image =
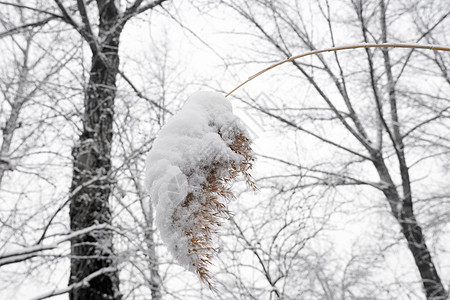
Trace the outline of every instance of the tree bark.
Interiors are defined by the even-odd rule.
[[[420,274],[426,296],[428,300],[443,300],[447,299],[447,294],[432,260],[431,254],[426,244],[424,236],[421,228],[417,221],[413,211],[412,201],[407,205],[398,192],[385,164],[379,155],[374,161],[374,164],[382,181],[387,185],[383,192],[390,205],[392,213],[401,227],[402,232],[406,240]]]
[[[402,232],[408,242],[408,246],[413,256],[421,276],[427,299],[430,300],[443,300],[447,299],[447,294],[435,267],[429,250],[426,244],[422,230],[415,217],[414,214],[410,214],[403,210],[402,218],[399,222],[402,228]]]
[[[425,293],[428,300],[442,300],[447,299],[447,294],[432,260],[431,254],[426,244],[422,229],[418,223],[414,214],[411,183],[409,173],[409,169],[406,160],[405,147],[400,130],[400,122],[397,110],[397,98],[396,94],[395,81],[393,77],[392,66],[388,48],[381,48],[382,50],[386,74],[392,129],[390,133],[388,127],[386,129],[390,135],[396,154],[399,165],[399,172],[401,176],[403,197],[400,197],[397,191],[394,199],[387,197],[389,201],[395,201],[396,207],[393,211],[405,237],[421,277]],[[383,44],[388,42],[386,15],[386,5],[384,0],[380,0],[380,21]]]
[[[96,47],[90,46],[93,51],[92,62],[89,81],[85,94],[83,125],[83,131],[80,136],[78,144],[73,149],[74,168],[71,192],[78,188],[83,187],[72,197],[70,205],[70,218],[71,230],[76,231],[97,224],[111,224],[111,216],[109,200],[112,187],[111,168],[111,147],[113,136],[114,103],[116,92],[116,76],[118,72],[119,62],[118,50],[120,34],[122,30],[119,12],[113,1],[97,1],[99,8],[99,40],[93,38],[93,43],[97,43]],[[117,265],[113,250],[112,231],[102,231],[98,233],[91,233],[71,239],[71,271],[69,284],[80,282],[89,275],[102,269],[114,267]],[[118,270],[96,276],[83,287],[70,291],[70,300],[103,299],[120,299]]]

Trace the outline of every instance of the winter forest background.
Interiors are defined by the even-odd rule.
[[[56,0],[0,1],[0,299],[159,299],[446,299],[450,286],[450,67],[449,52],[407,49],[360,49],[312,56],[288,63],[259,77],[229,97],[235,113],[245,122],[253,139],[257,160],[253,173],[259,192],[248,191],[242,181],[232,187],[238,198],[229,204],[234,216],[222,225],[218,252],[211,270],[218,293],[213,294],[197,277],[174,263],[153,224],[154,216],[143,185],[145,156],[161,128],[194,91],[209,90],[226,94],[245,79],[268,65],[296,54],[343,44],[398,42],[450,45],[450,9],[447,0],[190,0],[179,1],[165,0]]]

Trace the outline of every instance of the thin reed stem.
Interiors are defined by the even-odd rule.
[[[446,51],[450,52],[450,47],[446,46],[419,44],[397,43],[371,44],[365,43],[361,44],[341,46],[318,50],[314,50],[309,52],[294,56],[291,57],[276,63],[266,68],[251,76],[245,81],[240,84],[227,94],[224,96],[227,97],[247,83],[264,73],[274,68],[283,64],[294,60],[300,58],[326,52],[334,52],[344,50],[363,48],[404,48],[425,49],[437,51]]]

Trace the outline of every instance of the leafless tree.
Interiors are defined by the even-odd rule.
[[[83,127],[78,144],[73,150],[74,164],[74,170],[71,191],[78,190],[71,200],[70,207],[71,230],[75,231],[97,224],[111,224],[111,218],[109,202],[112,186],[110,174],[112,168],[111,161],[111,148],[113,136],[114,107],[116,84],[116,77],[119,72],[119,46],[121,33],[127,21],[134,16],[160,5],[164,0],[152,1],[148,3],[141,1],[132,2],[123,12],[116,1],[99,1],[94,5],[89,6],[85,1],[78,1],[76,9],[81,19],[81,24],[76,21],[68,9],[62,2],[55,0],[64,21],[74,28],[87,42],[92,53],[92,59],[89,82],[86,88]],[[112,233],[106,232],[99,235],[87,235],[72,240],[72,252],[70,284],[78,283],[91,274],[105,268],[115,267]],[[90,281],[89,287],[81,287],[70,292],[71,299],[102,299],[107,298],[120,299],[118,271],[114,270],[96,277]],[[88,12],[95,6],[97,19],[94,23]]]
[[[447,293],[437,269],[417,216],[422,214],[414,209],[414,203],[423,202],[422,185],[436,177],[417,179],[422,171],[419,167],[448,158],[448,98],[440,95],[444,89],[448,94],[444,54],[434,53],[433,60],[441,72],[439,76],[431,75],[438,89],[430,89],[420,84],[425,78],[421,76],[414,78],[410,71],[418,67],[429,54],[418,54],[414,50],[402,55],[383,48],[376,51],[365,49],[365,58],[361,53],[320,55],[308,62],[293,60],[290,73],[299,72],[316,93],[312,98],[325,104],[308,107],[309,113],[305,108],[285,104],[289,109],[274,109],[256,101],[248,104],[269,117],[277,120],[284,126],[307,136],[306,141],[318,140],[325,148],[338,150],[327,167],[324,156],[313,166],[305,162],[297,166],[302,170],[309,173],[310,184],[333,186],[337,188],[353,185],[370,187],[383,194],[389,206],[390,211],[402,232],[421,278],[427,299],[446,299]],[[284,59],[305,50],[312,50],[349,42],[349,35],[356,42],[384,43],[390,41],[401,41],[405,38],[396,29],[396,15],[406,14],[413,6],[375,1],[352,0],[338,3],[329,1],[305,2],[296,1],[290,2],[256,1],[252,2],[224,1],[254,28],[254,35],[264,42],[265,51],[254,54],[276,60]],[[431,42],[438,43],[440,39],[446,39],[438,29],[448,24],[447,13],[433,8],[434,17],[425,28],[422,24],[413,40],[418,41],[435,37]],[[439,198],[442,204],[448,203],[448,198],[444,192]],[[373,178],[371,167],[380,179]],[[431,67],[428,62],[421,70]],[[322,20],[319,27],[318,18]]]
[[[162,4],[165,0],[151,1],[136,1],[124,3],[125,7],[120,7],[116,1],[78,1],[73,4],[56,0],[53,4],[36,2],[24,4],[20,2],[1,2],[5,7],[13,7],[25,13],[33,12],[37,20],[29,23],[24,19],[17,25],[7,29],[2,36],[11,36],[25,29],[42,27],[51,22],[62,22],[79,34],[89,47],[92,57],[88,83],[85,90],[84,110],[82,120],[82,130],[78,142],[73,150],[73,178],[70,190],[70,207],[71,231],[76,232],[100,224],[111,224],[111,220],[109,200],[112,187],[111,147],[113,136],[114,106],[116,91],[116,78],[119,71],[119,51],[120,35],[127,21],[139,14],[152,9]],[[118,272],[116,268],[117,263],[114,259],[112,233],[107,230],[91,232],[81,235],[74,235],[71,239],[71,273],[69,284],[72,288],[68,290],[72,299],[100,299],[109,298],[120,299]],[[23,95],[26,74],[28,66],[26,60],[20,73],[17,101],[11,101],[13,110],[7,124],[1,152],[8,152],[12,135],[17,124],[17,116],[25,100],[34,94]],[[89,284],[80,284],[78,284],[89,278]],[[7,156],[2,155],[6,165]],[[25,52],[24,59],[28,57]]]

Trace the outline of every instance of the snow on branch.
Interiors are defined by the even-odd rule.
[[[212,288],[208,267],[216,250],[214,239],[223,218],[228,218],[231,214],[227,207],[228,201],[234,198],[230,185],[241,173],[250,188],[256,189],[250,173],[254,159],[248,134],[238,117],[233,114],[231,103],[220,94],[212,92],[198,92],[189,98],[182,109],[162,128],[148,155],[146,165],[146,185],[156,212],[156,224],[161,234],[162,239],[175,259],[185,268],[198,274],[200,278]]]
[[[113,230],[112,226],[108,224],[100,224],[88,227],[81,230],[69,233],[57,240],[52,243],[35,245],[36,246],[31,246],[4,253],[0,255],[0,266],[18,262],[23,261],[32,257],[36,256],[38,252],[43,252],[41,251],[56,249],[58,245],[64,242],[69,241],[74,237],[84,235],[90,232],[98,230]]]
[[[70,291],[83,287],[89,286],[89,282],[96,277],[108,273],[116,272],[118,270],[114,267],[107,267],[109,268],[104,268],[92,273],[86,277],[81,281],[68,286],[63,288],[54,290],[38,296],[31,299],[29,300],[40,300],[49,298],[70,292]]]

